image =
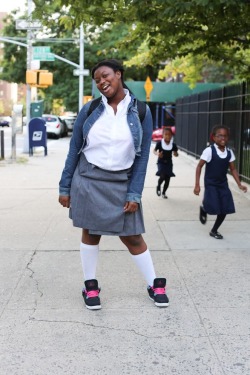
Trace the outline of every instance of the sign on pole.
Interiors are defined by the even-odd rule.
[[[40,20],[33,20],[21,19],[17,19],[16,22],[16,29],[18,30],[41,29],[42,27],[42,22],[41,24]]]
[[[146,100],[149,101],[150,101],[150,94],[153,89],[153,85],[151,80],[149,76],[148,76],[145,82],[144,86],[146,93]]]
[[[76,69],[74,70],[73,71],[73,75],[77,76],[81,75],[86,76],[88,76],[90,72],[88,69],[79,70],[81,69]]]
[[[33,60],[48,61],[54,61],[55,59],[54,54],[50,52],[50,47],[46,46],[42,46],[38,47],[33,47]]]

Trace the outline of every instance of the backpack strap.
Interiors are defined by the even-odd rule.
[[[142,123],[145,117],[146,113],[146,105],[145,103],[140,101],[138,99],[136,100],[138,112],[140,120],[141,124]],[[87,117],[89,117],[92,112],[97,108],[101,101],[101,97],[97,97],[99,98],[94,99],[91,103],[87,113]]]
[[[101,97],[97,97],[99,98],[94,99],[91,103],[87,113],[87,117],[89,117],[92,112],[96,109],[101,101]]]
[[[144,102],[137,100],[137,107],[139,115],[140,121],[142,123],[145,117],[146,113],[146,104]]]

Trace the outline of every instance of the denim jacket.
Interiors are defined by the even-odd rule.
[[[146,173],[150,149],[152,132],[152,116],[149,108],[147,105],[146,115],[141,125],[136,104],[136,99],[131,93],[131,101],[128,107],[127,114],[127,120],[133,138],[135,153],[136,153],[133,165],[132,166],[131,176],[128,187],[126,201],[133,201],[139,203],[141,199]],[[70,143],[69,150],[59,185],[59,195],[69,196],[72,178],[78,163],[80,155],[86,144],[86,139],[89,131],[95,122],[100,116],[104,110],[104,103],[101,101],[97,108],[88,116],[88,112],[91,102],[89,102],[83,106],[75,122],[72,137]]]

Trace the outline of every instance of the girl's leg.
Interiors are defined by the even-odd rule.
[[[144,277],[148,285],[147,291],[150,299],[154,301],[155,305],[159,307],[166,307],[170,304],[167,296],[165,292],[166,280],[165,278],[156,278],[155,271],[151,256],[146,244],[141,234],[132,236],[120,237],[121,241],[126,245],[129,250],[132,257],[135,263],[140,270]]]
[[[82,231],[82,241],[80,245],[80,253],[83,271],[85,282],[85,287],[82,291],[82,295],[85,302],[85,304],[88,309],[95,310],[101,309],[101,304],[99,296],[100,291],[96,277],[96,270],[98,258],[99,248],[99,244],[101,236],[97,235],[90,235],[88,230],[84,229]]]
[[[162,193],[164,196],[169,186],[170,181],[170,177],[168,176],[166,176],[164,180],[164,184]]]
[[[125,245],[128,249],[135,263],[140,270],[144,277],[148,285],[152,286],[155,278],[156,278],[155,271],[150,252],[148,249],[146,244],[142,236],[143,235],[135,235],[133,236],[126,236],[120,237],[121,240]]]
[[[156,188],[156,192],[159,197],[161,194],[161,185],[164,180],[164,179],[161,175],[158,180],[158,184]]]
[[[90,235],[88,231],[89,230],[83,229],[82,232],[82,241],[80,245],[80,253],[81,259],[84,278],[86,280],[96,279],[96,270],[98,258],[99,248],[99,244],[101,236],[95,235]]]
[[[158,186],[160,187],[164,180],[164,177],[160,176],[162,177],[159,177],[158,182]]]
[[[211,231],[214,233],[216,233],[219,227],[220,227],[224,220],[226,216],[225,214],[220,214],[216,216],[218,217],[217,218]]]

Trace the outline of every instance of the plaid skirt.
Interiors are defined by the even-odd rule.
[[[110,171],[104,170],[88,162],[84,154],[85,153],[81,153],[80,159],[73,177],[70,194],[71,200],[71,205],[69,215],[73,222],[73,226],[89,230],[89,234],[104,235],[110,235],[125,236],[141,234],[145,232],[142,208],[141,204],[138,205],[138,210],[133,213],[124,213],[124,208],[131,169],[116,171]]]

